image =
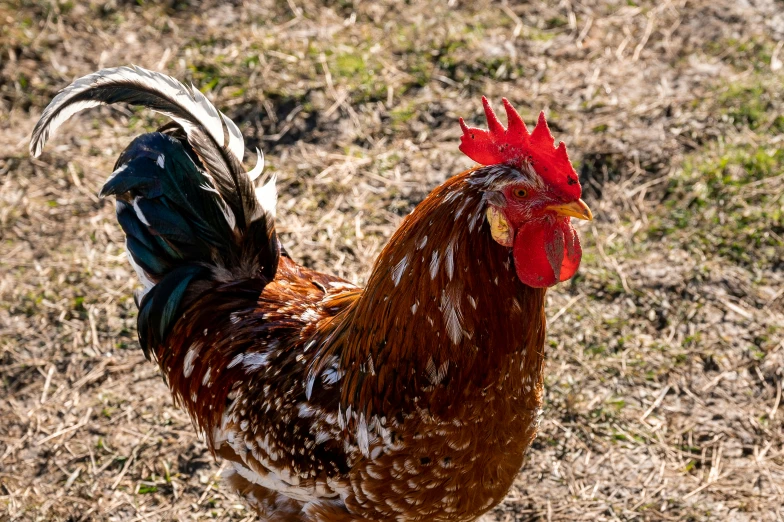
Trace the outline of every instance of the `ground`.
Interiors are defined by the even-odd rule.
[[[511,3],[273,0],[256,2],[0,0],[0,385],[0,520],[136,520],[251,519],[243,504],[216,480],[219,470],[184,414],[175,408],[156,367],[144,361],[136,339],[135,279],[127,262],[112,203],[95,195],[129,139],[164,121],[146,112],[119,108],[91,110],[68,123],[35,161],[26,154],[30,131],[50,99],[73,79],[103,67],[134,63],[192,82],[240,125],[249,146],[264,149],[269,171],[279,174],[281,238],[295,259],[362,284],[379,250],[400,221],[434,186],[472,164],[459,151],[459,117],[482,124],[480,96],[485,93],[498,108],[505,95],[531,124],[544,109],[557,139],[566,141],[596,220],[578,226],[585,252],[578,276],[549,292],[546,397],[540,433],[509,496],[485,520],[784,520],[784,150],[784,3],[780,0],[596,0]]]

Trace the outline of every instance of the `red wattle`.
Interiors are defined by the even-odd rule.
[[[578,236],[571,224],[570,218],[566,217],[553,221],[548,220],[536,221],[526,224],[517,230],[513,248],[513,256],[518,277],[524,284],[534,287],[548,287],[567,280],[573,276],[579,266],[582,252]]]

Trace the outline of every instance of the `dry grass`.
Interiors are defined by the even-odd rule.
[[[510,496],[487,520],[784,520],[784,403],[784,207],[783,173],[784,5],[780,0],[596,0],[475,5],[465,2],[317,2],[310,0],[247,2],[91,2],[19,0],[0,4],[0,386],[0,520],[179,520],[200,518],[241,519],[249,516],[239,500],[215,483],[220,464],[214,464],[183,413],[174,408],[155,367],[143,360],[135,338],[134,278],[125,258],[112,204],[94,196],[128,140],[158,123],[147,113],[118,109],[94,110],[67,125],[38,161],[26,156],[28,135],[47,101],[72,79],[102,67],[133,62],[195,83],[241,125],[249,144],[261,146],[280,180],[282,237],[293,256],[309,265],[362,283],[377,252],[398,222],[432,187],[471,163],[457,151],[457,116],[480,122],[479,94],[512,99],[528,122],[546,108],[556,136],[568,142],[597,221],[580,229],[586,249],[579,277],[551,292],[547,310],[551,320],[546,403],[540,434]]]

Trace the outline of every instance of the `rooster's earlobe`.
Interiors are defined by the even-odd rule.
[[[490,226],[491,234],[494,240],[501,245],[507,247],[513,246],[514,234],[507,220],[502,211],[492,206],[488,206],[486,214]]]

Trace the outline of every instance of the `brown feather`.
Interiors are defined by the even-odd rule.
[[[248,282],[217,283],[194,301],[156,355],[176,398],[190,413],[215,453],[233,463],[232,483],[259,499],[259,513],[280,505],[278,520],[375,520],[400,517],[404,520],[471,520],[502,500],[536,432],[536,418],[542,399],[545,290],[525,286],[517,279],[509,250],[493,241],[485,222],[486,196],[514,169],[485,167],[458,175],[437,188],[407,217],[381,254],[363,291],[337,278],[303,268],[284,255],[274,280],[261,289]],[[305,512],[291,511],[287,494],[300,499]],[[235,474],[240,471],[256,478],[257,484]]]

